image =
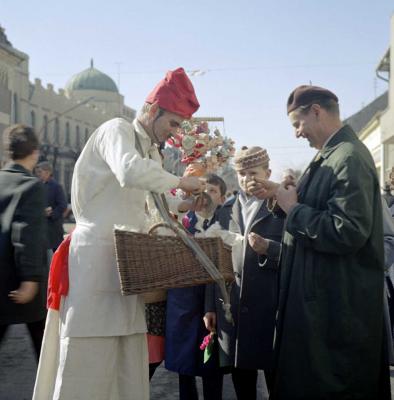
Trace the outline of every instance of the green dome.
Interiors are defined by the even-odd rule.
[[[118,93],[118,89],[114,81],[107,75],[94,68],[92,62],[91,67],[75,75],[70,79],[66,85],[65,90],[69,92],[79,90],[92,90],[113,92]]]

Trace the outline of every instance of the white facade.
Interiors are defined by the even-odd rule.
[[[391,19],[390,47],[379,63],[376,71],[379,78],[388,82],[388,95],[385,101],[378,105],[373,102],[355,114],[357,120],[357,114],[366,113],[374,113],[374,115],[370,115],[364,126],[356,131],[359,137],[368,148],[372,155],[379,175],[381,187],[384,187],[385,183],[389,183],[389,175],[394,164],[394,14]],[[348,120],[356,118],[352,116]]]
[[[376,116],[363,130],[361,133],[360,138],[370,151],[374,161],[382,188],[385,180],[384,169],[382,167],[382,162],[385,158],[383,151],[385,148],[382,142],[382,133],[381,126],[379,121],[380,117]]]
[[[391,27],[389,55],[389,65],[387,65],[387,70],[389,78],[389,87],[388,106],[385,112],[383,112],[380,118],[381,142],[382,146],[381,151],[383,169],[381,175],[381,183],[388,180],[388,176],[394,164],[394,15],[391,16]]]

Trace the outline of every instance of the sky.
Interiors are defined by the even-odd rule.
[[[339,96],[342,117],[346,118],[359,110],[388,88],[387,83],[376,78],[375,69],[388,47],[390,38],[390,18],[394,11],[393,0],[366,1],[352,0],[333,0],[326,2],[312,0],[284,1],[250,0],[246,1],[224,0],[158,0],[97,2],[97,1],[0,0],[0,23],[14,47],[30,56],[30,80],[39,77],[45,85],[52,82],[56,89],[63,88],[72,75],[89,67],[91,57],[96,68],[112,77],[119,86],[128,106],[139,109],[148,93],[168,70],[183,66],[187,71],[202,70],[204,74],[191,77],[201,106],[196,116],[224,116],[225,124],[217,127],[236,141],[236,147],[258,145],[267,149],[271,159],[271,167],[275,177],[285,168],[301,168],[310,161],[315,152],[304,139],[296,139],[286,114],[286,98],[297,85],[310,83],[328,88]]]

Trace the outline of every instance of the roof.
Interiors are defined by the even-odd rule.
[[[359,111],[343,121],[343,123],[351,126],[358,136],[365,126],[367,126],[370,121],[387,108],[388,104],[388,91],[385,92]]]
[[[93,62],[91,62],[91,67],[73,76],[67,83],[64,89],[69,92],[79,90],[93,90],[113,92],[118,93],[118,89],[114,81],[107,75],[98,70],[93,67]]]
[[[5,30],[0,24],[0,43],[4,44],[8,46],[12,47],[12,45],[10,41],[8,39],[6,33],[5,35]]]
[[[5,30],[0,24],[0,49],[2,49],[16,57],[20,59],[20,60],[24,60],[28,59],[28,56],[24,53],[14,48],[11,43],[8,39],[6,33],[5,35]]]
[[[379,72],[390,72],[390,48],[388,48],[388,49],[383,56],[378,65],[376,69],[378,73]]]

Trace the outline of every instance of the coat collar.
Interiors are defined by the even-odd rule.
[[[309,165],[304,171],[299,179],[299,183],[303,180],[304,176],[309,173],[312,164],[321,162],[329,157],[343,142],[348,141],[354,141],[357,137],[352,129],[349,125],[344,125],[329,141],[321,151],[317,152],[313,159]]]
[[[32,176],[33,176],[32,173],[21,165],[17,163],[13,162],[8,162],[2,169],[3,171],[14,172],[21,172],[27,175]]]
[[[139,119],[134,119],[133,124],[134,130],[137,135],[138,135],[144,154],[147,154],[151,147],[154,146],[151,139],[147,133],[146,132],[142,125],[138,120]]]
[[[239,227],[239,231],[242,233],[243,233],[245,228],[244,226],[242,214],[241,205],[239,199],[239,195],[237,195],[233,205],[232,212],[232,217],[231,217],[234,223]]]
[[[233,206],[232,217],[233,222],[237,224],[241,233],[245,235],[245,227],[243,219],[242,214],[241,204],[239,200],[239,195],[237,195],[236,199]],[[248,227],[248,232],[259,222],[267,217],[271,214],[266,205],[266,201],[264,201],[253,218],[251,223]]]
[[[355,133],[349,125],[344,125],[329,141],[326,145],[320,152],[320,156],[325,159],[327,159],[333,151],[335,151],[343,142],[350,141],[354,141],[356,137]]]
[[[267,201],[265,200],[260,207],[254,218],[252,223],[250,226],[250,230],[256,224],[270,215],[272,215],[271,214],[266,205],[267,203]]]

